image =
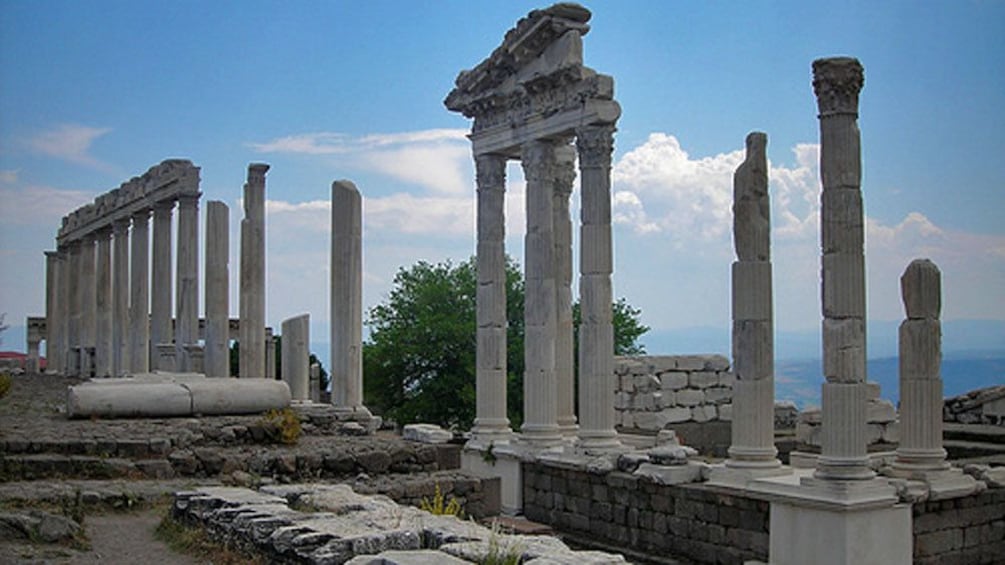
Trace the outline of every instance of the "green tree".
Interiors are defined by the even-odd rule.
[[[475,416],[476,305],[477,280],[475,258],[456,265],[448,261],[434,265],[424,261],[398,271],[387,300],[369,310],[367,322],[371,335],[363,345],[365,403],[400,424],[422,421],[466,429],[470,427]],[[507,374],[508,415],[514,428],[522,422],[523,398],[524,285],[522,271],[516,262],[507,257],[506,270],[507,316]],[[637,340],[649,329],[639,323],[640,310],[631,307],[623,297],[614,304],[615,354],[635,354],[645,351]],[[577,303],[573,312],[578,325]]]

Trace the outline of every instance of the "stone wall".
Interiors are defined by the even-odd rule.
[[[1005,384],[976,390],[955,397],[944,399],[943,420],[947,422],[957,422],[963,424],[981,424],[1005,426]]]
[[[868,445],[880,448],[884,445],[892,446],[900,442],[898,417],[896,408],[891,401],[880,398],[880,386],[876,383],[870,381],[867,385],[868,396],[866,437]],[[819,448],[821,444],[820,436],[821,432],[822,413],[820,407],[811,407],[800,413],[796,425],[796,438],[800,445],[800,450],[808,447]]]
[[[524,480],[524,514],[528,519],[551,525],[571,540],[578,538],[585,543],[607,545],[622,551],[630,550],[653,555],[681,557],[700,563],[742,563],[748,560],[767,561],[769,542],[769,502],[745,497],[724,489],[697,484],[669,486],[659,484],[648,478],[621,472],[594,474],[582,470],[535,463],[524,463],[522,468]]]
[[[916,503],[913,507],[913,524],[914,546],[913,560],[916,565],[934,565],[990,563],[1001,563],[1005,558],[1005,489],[994,488],[969,497]]]
[[[682,356],[628,356],[615,358],[615,374],[619,377],[615,399],[616,423],[620,432],[635,433],[650,433],[685,422],[732,421],[732,392],[735,376],[730,370],[729,360],[720,355],[686,355]]]

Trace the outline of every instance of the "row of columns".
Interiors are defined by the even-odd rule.
[[[521,440],[537,448],[561,444],[564,438],[575,436],[583,450],[601,450],[619,446],[614,427],[613,384],[612,263],[610,173],[614,125],[592,125],[577,129],[575,151],[566,139],[534,139],[520,146],[520,155],[526,181],[525,290],[525,342],[524,417]],[[511,433],[506,412],[506,364],[505,179],[506,155],[480,154],[475,156],[478,195],[477,226],[477,353],[476,386],[477,415],[473,432],[474,442],[484,444],[508,439]],[[571,223],[568,206],[575,174],[574,160],[578,152],[581,182],[580,287],[582,322],[580,329],[579,425],[574,412],[573,341],[571,286],[572,276]]]

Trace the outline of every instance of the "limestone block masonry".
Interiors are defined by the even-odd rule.
[[[615,417],[619,432],[626,433],[638,432],[651,433],[685,422],[731,421],[735,375],[731,372],[728,359],[719,355],[686,355],[682,356],[627,356],[614,358],[614,372],[617,377],[617,386],[614,399]]]

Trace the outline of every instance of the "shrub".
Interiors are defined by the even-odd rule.
[[[274,409],[267,411],[263,417],[263,422],[267,428],[276,430],[277,438],[281,443],[291,445],[297,443],[302,432],[300,420],[295,411],[290,408],[285,408],[281,410]]]
[[[458,517],[463,517],[463,510],[461,504],[455,497],[451,496],[448,502],[442,492],[438,483],[435,486],[435,492],[432,502],[425,498],[420,501],[420,509],[435,515],[446,515]]]

